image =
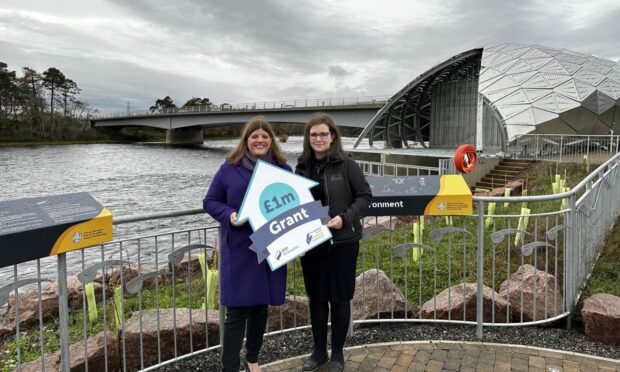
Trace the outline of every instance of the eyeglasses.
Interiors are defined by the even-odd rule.
[[[318,137],[322,138],[320,139],[325,139],[332,133],[330,132],[313,132],[315,133],[310,133],[309,135],[312,139],[316,139]]]

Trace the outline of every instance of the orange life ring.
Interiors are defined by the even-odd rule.
[[[477,162],[477,155],[476,150],[474,146],[469,144],[465,144],[458,147],[455,153],[454,163],[457,170],[462,173],[468,173],[472,172]]]

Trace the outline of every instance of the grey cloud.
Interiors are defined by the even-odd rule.
[[[254,66],[257,61],[268,61],[294,70],[308,72],[318,72],[324,69],[324,65],[331,60],[358,60],[360,53],[368,59],[377,58],[383,54],[379,52],[383,44],[380,36],[370,32],[368,28],[350,22],[345,15],[329,15],[323,10],[308,2],[280,2],[270,1],[250,2],[242,0],[218,1],[201,1],[183,0],[174,2],[154,1],[135,1],[129,2],[115,0],[117,4],[130,10],[135,15],[194,41],[204,38],[220,40],[225,45],[217,51],[224,58],[245,66]],[[164,4],[174,4],[173,8]],[[204,54],[210,51],[199,51]]]
[[[345,69],[340,66],[332,65],[328,67],[328,75],[331,77],[340,78],[345,76],[349,74]]]

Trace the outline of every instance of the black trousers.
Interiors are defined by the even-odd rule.
[[[268,316],[268,305],[256,305],[249,307],[227,307],[224,328],[224,334],[222,356],[222,371],[230,371],[238,372],[240,369],[240,352],[244,336],[246,337],[246,360],[251,363],[258,363],[258,356],[262,344]]]

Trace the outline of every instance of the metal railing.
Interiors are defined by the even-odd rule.
[[[392,163],[378,162],[373,161],[355,160],[360,167],[365,175],[382,175],[414,176],[433,175],[440,175],[440,168],[427,166]]]
[[[319,98],[305,99],[299,99],[271,101],[240,103],[231,103],[214,104],[195,106],[188,106],[147,110],[121,111],[116,113],[104,114],[94,117],[99,118],[127,117],[131,116],[160,115],[191,113],[240,111],[287,110],[298,108],[315,108],[319,109],[342,106],[346,106],[383,105],[391,96],[361,96],[359,97]]]
[[[473,197],[476,214],[461,216],[374,217],[365,219],[364,237],[360,246],[355,296],[352,302],[354,324],[386,322],[442,322],[476,325],[479,339],[485,326],[520,326],[548,323],[570,316],[608,232],[620,211],[620,154],[616,154],[568,192],[553,195],[508,197]],[[61,364],[66,371],[71,363],[87,363],[87,370],[104,370],[117,368],[122,370],[151,369],[218,348],[221,310],[208,309],[210,302],[205,277],[195,256],[203,254],[206,263],[218,244],[218,228],[198,226],[184,230],[127,238],[69,253],[55,265],[52,258],[13,266],[13,282],[1,284],[0,303],[9,302],[9,309],[0,326],[0,338],[4,343],[4,350],[17,350],[4,355],[4,368],[30,368],[25,359],[41,353]],[[299,261],[289,263],[287,286],[287,304],[269,310],[268,336],[309,326],[309,316]],[[72,262],[68,269],[70,291],[56,295],[43,289],[42,281],[54,279],[41,274],[42,261],[46,265],[54,265],[61,277],[65,275],[62,262]],[[117,219],[115,225],[201,213],[199,209],[161,214]],[[61,317],[60,337],[54,336],[57,312],[46,312],[50,301],[67,304],[69,310]],[[103,365],[87,360],[92,350],[103,344]],[[45,370],[47,361],[33,360],[36,369]],[[81,361],[70,362],[69,355],[81,355]],[[382,174],[400,174],[400,170],[392,170]],[[35,307],[35,317],[25,306]],[[98,315],[90,315],[94,305]],[[51,353],[59,349],[60,355]]]
[[[508,155],[512,156],[516,158],[562,162],[582,162],[585,155],[591,163],[601,163],[620,151],[620,136],[616,135],[568,135],[526,134],[518,137],[510,143],[506,151]]]

